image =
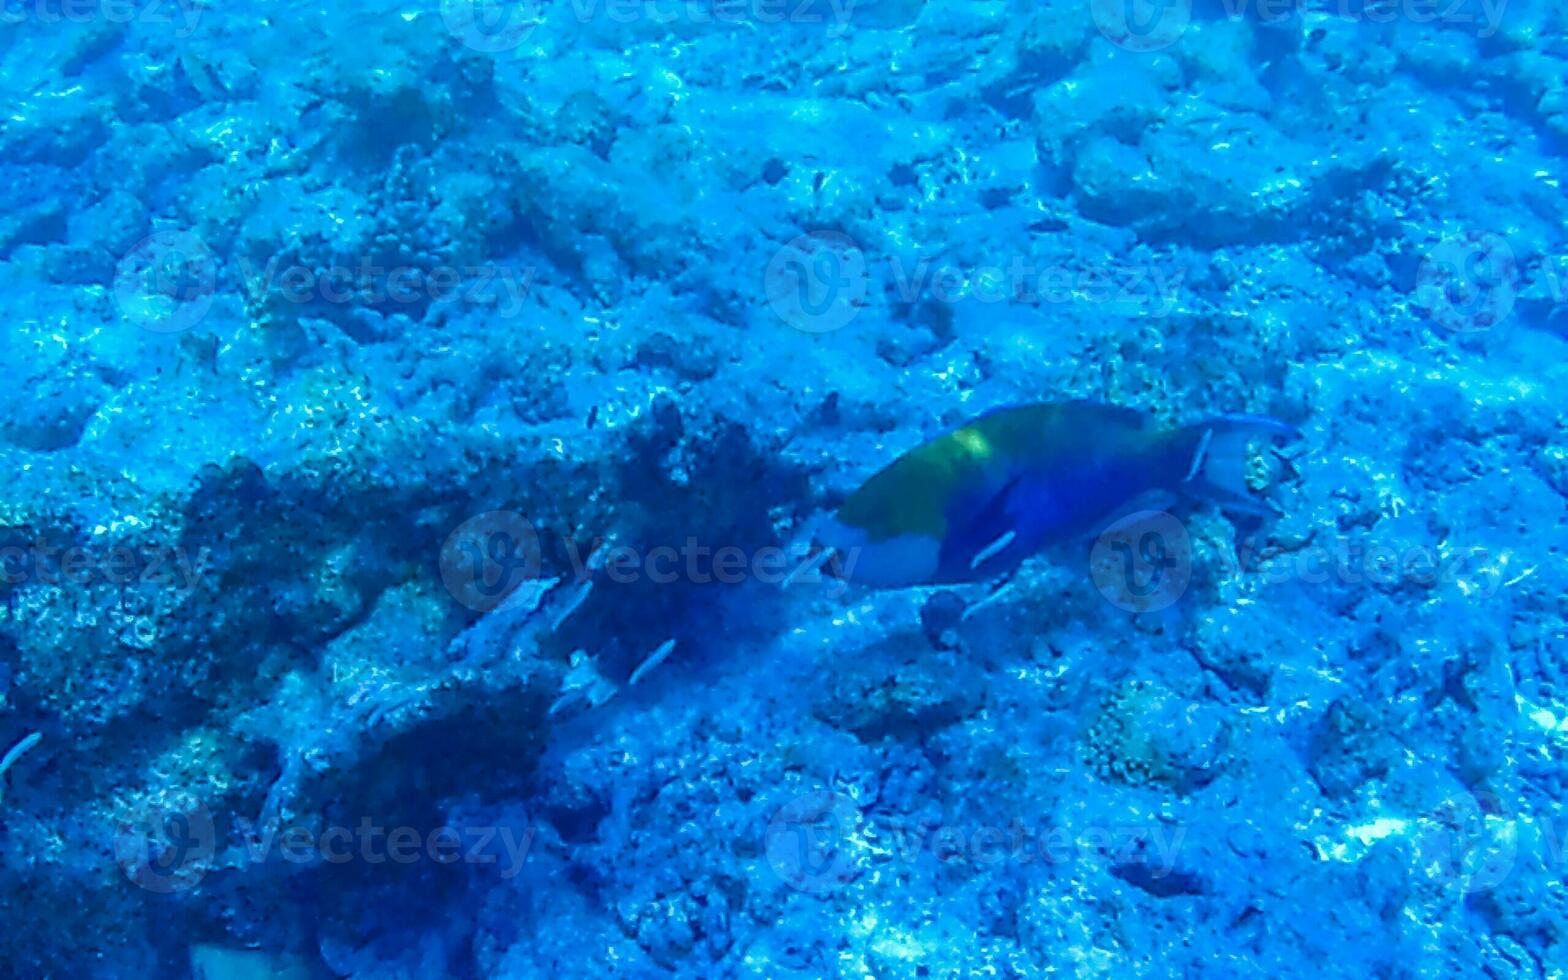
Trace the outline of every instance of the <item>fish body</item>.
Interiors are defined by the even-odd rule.
[[[1291,426],[1262,416],[1228,415],[1178,429],[1163,429],[1138,410],[1084,401],[1021,405],[993,410],[904,454],[861,486],[819,530],[819,542],[843,555],[843,577],[862,584],[887,587],[979,581],[1004,573],[1048,545],[1091,537],[1130,512],[1168,506],[1185,497],[1212,501],[1231,509],[1268,514],[1269,506],[1251,495],[1245,484],[1246,449],[1250,438],[1297,438]]]

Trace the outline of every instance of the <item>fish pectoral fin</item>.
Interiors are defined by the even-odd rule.
[[[989,544],[984,547],[971,559],[970,564],[971,569],[975,569],[988,560],[1007,548],[1017,537],[1017,531],[1009,529]]]
[[[1021,476],[1005,483],[976,509],[971,519],[962,523],[952,522],[955,528],[944,548],[944,565],[962,570],[967,575],[978,572],[986,565],[1021,546],[1030,547],[1029,543],[1038,539],[1035,526],[1038,522],[1039,494],[1032,491]]]

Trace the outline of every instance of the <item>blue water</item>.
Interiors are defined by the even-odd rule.
[[[0,7],[0,369],[0,908],[0,976],[30,978],[1561,976],[1568,961],[1568,686],[1568,198],[1568,9],[1554,2],[1009,0],[349,0],[345,3],[7,0]],[[1204,419],[1248,412],[1301,432],[1232,452],[1226,477],[1260,503],[1240,510],[1200,499],[1207,459],[1156,465],[1109,422],[1084,423],[1025,458],[964,423],[1000,406],[1077,400],[1122,407],[1143,433],[1186,430],[1207,455]],[[1101,520],[1036,546],[1042,510],[1093,486]],[[853,496],[876,471],[946,433],[953,463]],[[867,554],[914,585],[881,588],[847,566]],[[929,586],[932,549],[962,539],[944,566],[976,580]],[[1028,499],[973,489],[1024,471]]]

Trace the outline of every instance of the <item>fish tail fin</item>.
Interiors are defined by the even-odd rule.
[[[1292,425],[1265,416],[1238,414],[1227,414],[1178,430],[1177,437],[1187,467],[1176,489],[1195,498],[1211,502],[1225,509],[1262,516],[1278,516],[1278,509],[1254,493],[1248,485],[1249,444],[1255,441],[1292,441],[1301,438],[1301,432]]]

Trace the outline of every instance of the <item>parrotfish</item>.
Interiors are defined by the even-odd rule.
[[[1300,438],[1297,428],[1265,416],[1230,414],[1176,429],[1162,428],[1141,410],[1083,401],[1010,406],[988,412],[904,454],[859,487],[818,529],[818,543],[841,556],[841,575],[850,581],[876,587],[952,584],[996,578],[1050,545],[1088,539],[1135,512],[1170,507],[1184,499],[1209,502],[1231,511],[1267,516],[1277,511],[1249,489],[1246,478],[1250,443]]]

